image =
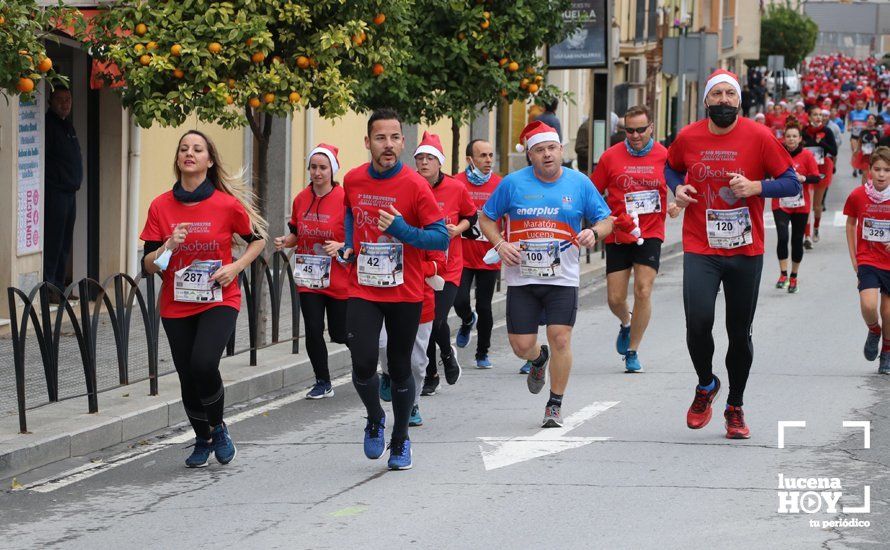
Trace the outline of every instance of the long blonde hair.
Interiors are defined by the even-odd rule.
[[[182,135],[178,143],[173,165],[174,172],[178,181],[181,181],[181,172],[177,162],[179,147],[183,139],[190,134],[199,136],[206,142],[208,153],[213,165],[208,168],[207,176],[217,190],[235,197],[243,206],[249,217],[253,234],[268,241],[268,223],[260,214],[255,205],[257,198],[253,191],[248,187],[240,176],[233,176],[225,170],[220,160],[218,150],[214,143],[208,136],[201,132],[193,129],[188,131]]]

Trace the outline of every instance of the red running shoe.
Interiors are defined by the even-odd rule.
[[[732,439],[746,439],[750,438],[750,431],[745,422],[742,407],[728,406],[724,413],[727,433],[725,438]]]
[[[704,390],[697,386],[694,400],[687,413],[687,426],[691,429],[698,429],[702,428],[708,424],[712,417],[712,409],[711,405],[720,390],[721,385],[718,378],[714,375],[715,386],[711,391]]]

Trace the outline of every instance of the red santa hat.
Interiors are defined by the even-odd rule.
[[[440,139],[438,135],[429,133],[428,131],[424,131],[421,141],[414,153],[415,157],[420,154],[429,154],[437,158],[442,166],[445,164],[445,157]]]
[[[558,134],[555,129],[541,121],[533,121],[526,126],[522,131],[519,137],[520,143],[516,145],[516,150],[521,153],[542,142],[553,141],[560,143],[560,139]]]
[[[307,158],[307,162],[313,156],[317,154],[321,154],[325,156],[329,159],[331,166],[332,176],[336,174],[340,167],[337,155],[338,155],[339,149],[335,146],[323,143],[319,143],[316,147],[312,149],[312,150]]]
[[[738,95],[741,96],[741,89],[737,75],[729,71],[722,69],[718,69],[709,76],[704,91],[703,101],[705,100],[708,94],[715,85],[722,83],[727,83],[732,85]]]

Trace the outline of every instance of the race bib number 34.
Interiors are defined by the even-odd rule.
[[[359,284],[366,286],[383,287],[394,287],[404,283],[403,265],[403,243],[368,243],[362,242],[357,261],[357,275]]]
[[[222,266],[221,260],[207,260],[203,261],[195,261],[189,266],[175,272],[174,277],[174,301],[204,303],[222,301],[222,289],[218,283],[210,279],[213,273]]]
[[[753,240],[751,218],[748,206],[730,210],[724,210],[706,209],[706,216],[709,247],[721,249],[732,249],[752,244]]]
[[[520,263],[520,273],[522,277],[545,278],[555,278],[561,276],[561,266],[559,244],[559,240],[550,240],[536,241],[520,240],[519,246],[521,258]]]
[[[862,224],[862,238],[867,241],[873,242],[884,243],[890,242],[890,220],[868,218],[864,218]]]
[[[294,254],[294,274],[295,282],[298,286],[311,289],[321,289],[328,288],[330,284],[331,257],[303,254]]]
[[[625,194],[625,204],[627,213],[631,215],[635,214],[639,215],[655,213],[660,213],[662,209],[660,194],[657,190],[644,190]]]

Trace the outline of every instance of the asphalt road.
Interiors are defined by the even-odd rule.
[[[527,548],[550,547],[575,548],[846,548],[889,547],[890,450],[890,379],[861,357],[865,330],[859,314],[855,277],[847,259],[843,231],[833,220],[854,181],[842,173],[830,196],[822,241],[805,258],[797,296],[772,288],[778,271],[773,251],[774,231],[769,228],[762,288],[754,327],[755,361],[744,405],[753,438],[746,441],[726,441],[720,415],[727,393],[719,396],[713,422],[703,430],[687,430],[684,418],[697,382],[686,351],[679,256],[665,260],[655,288],[653,320],[640,351],[645,373],[626,375],[613,346],[618,324],[606,307],[602,288],[584,294],[574,337],[575,365],[563,410],[573,429],[540,431],[547,391],[531,396],[508,347],[502,325],[496,331],[492,371],[466,370],[459,383],[421,401],[425,426],[411,429],[415,469],[388,473],[384,460],[368,461],[361,452],[363,409],[350,383],[337,386],[335,398],[314,402],[283,393],[228,413],[239,454],[233,464],[197,470],[183,468],[188,432],[177,430],[99,454],[104,466],[90,470],[90,460],[71,460],[18,478],[25,489],[0,494],[0,548],[190,548],[200,546],[259,548]],[[811,495],[798,502],[817,513],[779,513],[779,474],[787,478],[835,478],[842,488],[822,491],[842,493],[836,513],[826,513],[826,504]],[[718,297],[716,372],[720,376],[725,348],[722,297]],[[778,448],[777,422],[806,421],[806,428],[787,428],[784,448]],[[863,428],[842,426],[844,421],[870,421],[870,449],[863,449]],[[862,506],[865,486],[870,486],[870,512],[845,514],[842,508]],[[847,520],[846,527],[826,523]],[[461,352],[467,364],[473,354]]]

